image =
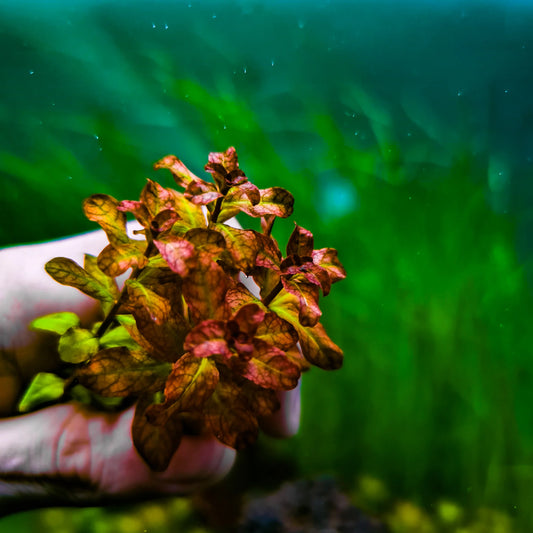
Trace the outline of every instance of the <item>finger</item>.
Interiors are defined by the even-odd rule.
[[[295,389],[287,391],[279,391],[278,396],[281,406],[279,410],[272,415],[264,418],[261,422],[261,428],[267,433],[272,436],[280,438],[286,438],[294,436],[298,431],[300,424],[301,400],[301,380]]]
[[[166,471],[161,473],[152,472],[135,450],[131,437],[131,425],[134,407],[116,414],[102,414],[91,411],[80,405],[64,404],[19,417],[0,421],[0,510],[6,507],[6,502],[32,501],[35,507],[46,504],[84,505],[107,503],[128,498],[144,498],[162,495],[187,493],[214,482],[226,475],[235,460],[235,452],[211,438],[199,437],[185,437]]]

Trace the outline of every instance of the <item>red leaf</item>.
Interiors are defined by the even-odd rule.
[[[238,326],[240,331],[249,335],[254,336],[260,323],[265,319],[265,312],[257,303],[250,303],[240,308],[236,314],[231,318]]]
[[[117,208],[119,211],[132,213],[136,219],[144,228],[148,228],[150,225],[150,214],[145,206],[142,202],[138,201],[123,200],[118,204]]]
[[[257,417],[250,409],[250,405],[239,384],[226,378],[220,380],[215,391],[206,403],[204,409],[206,420],[214,436],[223,443],[235,449],[242,449],[256,441],[258,433],[258,426]]]
[[[232,353],[228,346],[226,339],[226,322],[219,320],[210,320],[203,321],[195,327],[187,334],[184,345],[184,350],[190,352],[197,357],[210,357],[215,355],[219,355],[226,358],[232,357]]]
[[[190,183],[185,190],[184,195],[189,201],[196,205],[206,205],[223,196],[215,188],[213,184],[201,180]]]
[[[261,234],[251,230],[245,230],[234,228],[224,224],[215,224],[214,227],[225,239],[227,249],[231,257],[234,268],[243,272],[248,275],[252,270],[255,265],[257,255],[259,248],[259,242],[256,236]]]
[[[318,321],[322,313],[318,305],[319,293],[319,286],[307,283],[300,276],[296,276],[289,280],[282,277],[281,279],[284,289],[298,298],[299,302],[299,319],[302,325],[309,327],[315,325]]]
[[[228,315],[233,315],[242,307],[247,304],[254,303],[259,305],[261,304],[260,300],[255,297],[243,284],[239,282],[233,287],[227,291],[225,299],[226,299],[226,305],[229,311]]]
[[[173,155],[169,155],[154,164],[154,168],[157,169],[165,168],[170,170],[177,184],[185,189],[191,182],[201,180],[187,168],[183,163],[183,162]]]
[[[143,459],[153,471],[160,472],[166,470],[172,458],[180,443],[182,435],[182,425],[179,417],[172,417],[163,425],[155,425],[150,423],[145,415],[146,410],[150,406],[151,400],[150,396],[141,399],[137,404],[132,425],[132,437],[133,443],[137,451]]]
[[[196,256],[193,245],[187,240],[170,235],[161,235],[158,239],[154,240],[154,243],[171,270],[185,278],[189,273],[190,269],[197,265]]]
[[[288,322],[280,317],[276,313],[270,312],[265,315],[264,320],[260,323],[255,336],[256,339],[262,340],[285,351],[296,345],[298,341],[298,334],[292,325]]]
[[[197,324],[204,320],[209,318],[218,319],[223,319],[225,312],[225,295],[228,283],[227,276],[221,267],[210,259],[207,255],[200,253],[198,259],[198,264],[190,272],[184,281],[183,288],[182,287],[184,297],[189,309],[190,318],[193,324]]]
[[[255,349],[251,357],[247,362],[241,359],[233,358],[229,362],[232,369],[259,386],[266,388],[277,390],[288,390],[292,389],[297,385],[300,374],[300,370],[294,363],[290,361],[282,350],[263,341],[255,339],[254,343]]]
[[[328,337],[322,325],[318,324],[311,328],[302,326],[299,319],[299,303],[298,298],[290,293],[282,292],[270,303],[269,308],[279,316],[292,324],[298,333],[300,343],[304,357],[312,364],[324,369],[332,370],[342,367],[343,355],[342,350]]]
[[[332,283],[342,280],[346,277],[346,272],[338,258],[337,250],[333,248],[323,248],[318,250],[313,250],[312,255],[314,263],[325,269],[330,277]]]
[[[170,417],[178,413],[189,411],[201,411],[206,402],[213,393],[219,380],[219,373],[215,364],[211,359],[198,358],[190,354],[184,354],[174,365],[166,383],[164,391],[165,402],[149,409],[147,413],[149,419],[157,424],[165,424]]]
[[[299,225],[295,224],[295,228],[292,233],[288,242],[286,252],[287,256],[295,255],[301,257],[311,257],[314,246],[313,234]]]

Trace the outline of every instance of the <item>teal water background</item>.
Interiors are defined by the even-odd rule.
[[[317,246],[336,246],[350,276],[323,302],[324,322],[332,338],[346,351],[345,367],[337,373],[312,372],[304,381],[302,431],[286,444],[265,440],[262,446],[292,463],[302,476],[332,473],[350,488],[363,473],[384,480],[394,497],[411,500],[431,510],[444,497],[475,514],[480,507],[496,508],[516,521],[517,532],[533,522],[533,333],[531,329],[533,277],[533,9],[525,2],[286,2],[191,2],[0,2],[0,246],[44,240],[93,229],[81,212],[81,200],[95,191],[135,200],[148,175],[170,185],[169,177],[154,173],[150,165],[164,155],[174,153],[200,174],[208,152],[236,146],[245,173],[259,186],[283,185],[296,196],[295,221],[314,232]],[[282,243],[292,228],[290,221],[276,234]]]

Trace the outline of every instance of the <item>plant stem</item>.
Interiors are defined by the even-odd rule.
[[[124,286],[118,298],[111,309],[106,316],[97,331],[96,336],[98,338],[102,337],[113,321],[125,299],[126,293],[126,286]],[[156,248],[154,243],[151,238],[144,253],[144,257],[149,258]],[[134,280],[137,278],[144,268],[135,267],[129,279]]]
[[[263,299],[262,303],[266,306],[268,306],[277,295],[282,290],[283,286],[281,279],[277,284],[267,296]]]
[[[216,201],[216,203],[213,211],[210,218],[212,223],[216,223],[221,210],[222,200],[223,202],[224,197],[219,197]]]

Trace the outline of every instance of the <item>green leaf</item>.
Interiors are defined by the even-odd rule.
[[[168,363],[162,363],[152,359],[142,352],[134,352],[125,347],[114,347],[105,349],[92,356],[88,364],[80,367],[76,371],[74,376],[79,382],[90,390],[104,397],[123,397],[136,396],[146,392],[155,392],[163,388],[172,366]]]
[[[122,325],[111,329],[108,329],[100,339],[100,348],[126,347],[132,350],[136,350],[139,349],[139,345],[132,337],[126,328]],[[132,318],[133,322],[135,323],[134,319]]]
[[[30,324],[30,328],[34,330],[46,331],[62,335],[71,328],[79,325],[80,321],[78,316],[74,313],[70,312],[58,312],[45,315],[34,320]]]
[[[62,360],[68,363],[77,364],[85,361],[99,351],[99,344],[98,340],[91,331],[77,327],[73,327],[60,337],[58,348],[59,354]]]
[[[29,412],[41,404],[60,399],[64,393],[65,380],[52,373],[40,372],[34,376],[19,403],[18,408],[19,412]]]

